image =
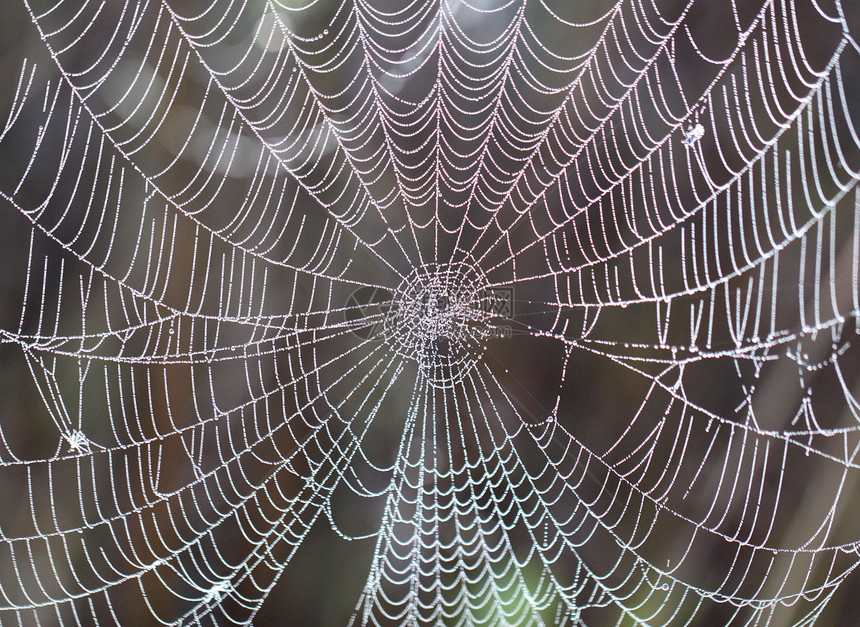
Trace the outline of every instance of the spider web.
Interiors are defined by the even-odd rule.
[[[834,619],[860,559],[856,504],[860,434],[860,192],[859,14],[840,0],[551,2],[547,0],[253,1],[30,2],[10,14],[4,62],[0,183],[6,267],[0,287],[0,358],[4,374],[0,428],[0,489],[10,505],[0,516],[0,614],[4,623],[218,625],[295,620],[358,624],[803,625]]]

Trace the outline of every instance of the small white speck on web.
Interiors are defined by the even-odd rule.
[[[684,138],[682,139],[682,143],[686,146],[690,147],[701,139],[705,133],[705,129],[699,122],[694,125],[689,125],[686,130]]]
[[[705,127],[698,123],[687,126],[687,130],[684,134],[684,139],[681,140],[685,146],[691,146],[701,139],[705,136]]]
[[[62,434],[63,438],[67,443],[71,452],[81,454],[89,453],[91,450],[90,441],[81,429],[74,429]]]

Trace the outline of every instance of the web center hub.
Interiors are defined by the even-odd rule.
[[[417,363],[422,374],[433,387],[452,387],[463,379],[480,359],[486,347],[486,339],[491,333],[492,307],[488,306],[491,298],[486,277],[475,266],[464,263],[426,264],[414,270],[401,284],[395,293],[394,302],[385,319],[386,338],[396,353]]]

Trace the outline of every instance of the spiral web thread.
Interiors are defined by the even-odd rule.
[[[253,620],[312,532],[321,526],[371,554],[365,585],[353,596],[352,624],[813,624],[860,562],[860,537],[850,507],[860,448],[857,317],[860,310],[860,52],[857,8],[832,1],[554,3],[547,0],[263,2],[216,0],[209,7],[178,1],[43,3],[24,4],[40,47],[7,82],[0,147],[8,159],[0,179],[4,223],[21,240],[8,251],[10,268],[20,268],[0,331],[4,360],[21,362],[44,405],[0,423],[0,476],[17,509],[0,517],[0,619],[5,624],[127,624],[132,610],[147,624],[245,624]],[[498,310],[493,290],[511,289],[511,307]]]

